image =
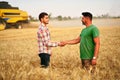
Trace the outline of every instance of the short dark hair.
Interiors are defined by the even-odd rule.
[[[45,15],[49,15],[45,12],[43,12],[39,14],[39,18],[40,22],[42,17],[43,19]]]
[[[84,12],[81,14],[85,17],[89,17],[90,19],[91,21],[93,17],[91,13],[89,12]]]

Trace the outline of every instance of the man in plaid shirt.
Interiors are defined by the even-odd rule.
[[[46,25],[48,24],[49,20],[48,14],[44,12],[42,12],[42,14],[41,12],[39,16],[40,24],[37,34],[38,36],[39,52],[39,56],[41,60],[41,67],[47,68],[49,66],[51,51],[51,47],[63,46],[65,45],[59,42],[51,42],[50,39],[50,33],[47,26]]]

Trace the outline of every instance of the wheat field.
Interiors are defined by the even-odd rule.
[[[84,70],[81,67],[80,55],[79,50],[79,44],[75,45],[67,45],[64,47],[57,47],[53,48],[51,59],[50,66],[47,70],[47,71],[41,68],[40,67],[40,60],[38,56],[38,52],[37,35],[37,28],[26,28],[18,30],[19,29],[9,29],[1,31],[0,32],[0,80],[120,80],[120,27],[98,27],[100,31],[100,38],[101,44],[100,46],[99,57],[97,61],[97,67],[96,74],[94,75],[89,74]],[[80,33],[83,28],[84,27],[79,27],[75,26],[77,27],[69,27],[65,28],[55,27],[49,27],[50,29],[52,41],[59,41],[70,40],[76,38]]]

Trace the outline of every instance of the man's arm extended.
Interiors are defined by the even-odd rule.
[[[64,41],[62,43],[73,45],[74,44],[80,43],[80,37],[77,38],[72,40]]]

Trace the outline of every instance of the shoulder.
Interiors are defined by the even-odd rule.
[[[99,31],[99,30],[95,25],[91,25],[91,28],[93,32],[94,30],[97,31],[95,30]]]
[[[40,34],[44,32],[45,32],[45,31],[44,27],[40,25],[38,29],[38,32],[36,32]]]
[[[48,30],[47,29],[47,28],[41,25],[40,27],[39,25],[39,30],[43,32]]]
[[[93,37],[95,37],[99,36],[100,33],[98,28],[97,27],[93,25],[92,31],[93,35]]]

